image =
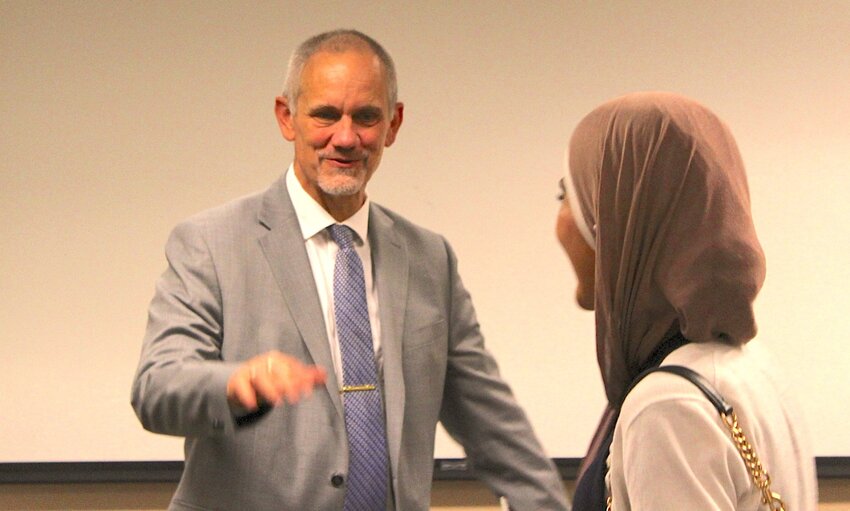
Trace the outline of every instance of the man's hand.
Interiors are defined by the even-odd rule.
[[[315,386],[325,384],[327,374],[323,368],[312,365],[305,365],[296,359],[277,351],[271,351],[250,359],[240,366],[230,377],[227,384],[227,398],[231,407],[244,409],[249,412],[257,410],[259,403],[264,402],[274,406],[281,404],[284,398],[290,405],[298,402],[301,398],[310,395]]]

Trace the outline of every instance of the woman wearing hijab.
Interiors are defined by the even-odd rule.
[[[577,301],[585,308],[595,309],[597,356],[609,405],[579,474],[573,510],[603,509],[606,490],[612,498],[613,510],[756,510],[764,507],[763,497],[717,410],[694,384],[675,374],[654,372],[629,389],[639,373],[658,364],[686,366],[700,374],[734,407],[741,427],[770,477],[770,489],[780,495],[788,511],[817,509],[817,488],[812,451],[787,381],[755,335],[756,327],[752,304],[765,278],[765,261],[751,218],[748,187],[741,157],[729,130],[711,111],[691,100],[671,93],[637,93],[615,99],[598,107],[578,124],[570,143],[563,203],[557,220],[557,233],[578,275]]]

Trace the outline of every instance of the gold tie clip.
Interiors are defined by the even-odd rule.
[[[373,384],[365,384],[361,385],[346,385],[341,388],[340,393],[353,392],[364,391],[368,391],[375,390],[376,386]]]

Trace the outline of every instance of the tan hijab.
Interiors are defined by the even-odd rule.
[[[748,188],[743,163],[730,131],[713,113],[690,99],[670,93],[647,92],[627,95],[603,104],[581,120],[570,141],[568,182],[570,178],[573,213],[596,245],[596,304],[597,354],[609,403],[619,408],[628,385],[662,342],[679,331],[692,342],[720,341],[742,345],[757,334],[752,303],[764,280],[765,260],[752,223]]]

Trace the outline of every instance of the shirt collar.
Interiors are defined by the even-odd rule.
[[[349,227],[356,232],[362,241],[367,241],[369,217],[370,201],[368,196],[364,203],[356,213],[342,222],[338,222],[317,202],[305,191],[295,175],[292,163],[288,169],[285,177],[288,193],[297,217],[303,238],[306,241],[324,230],[329,226],[336,223],[340,223]]]

